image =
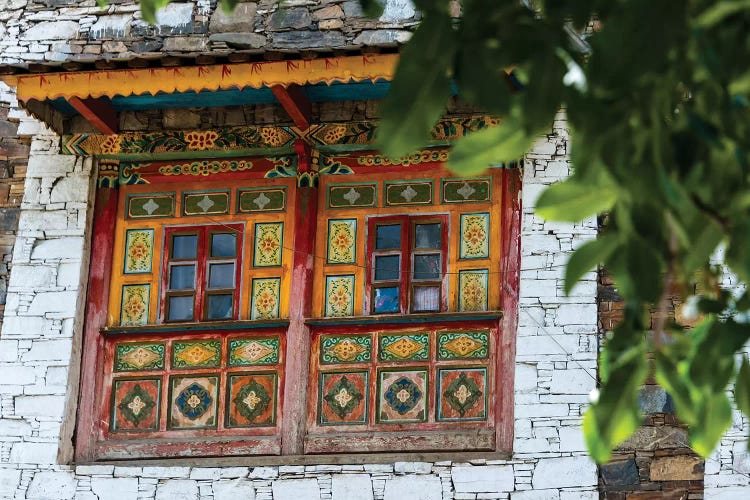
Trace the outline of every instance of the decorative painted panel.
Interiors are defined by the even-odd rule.
[[[170,406],[168,428],[179,429],[215,428],[217,424],[218,386],[218,376],[209,375],[205,376],[178,376],[170,377]]]
[[[158,429],[160,401],[161,379],[156,378],[148,379],[118,379],[113,382],[110,430],[114,432],[153,431]]]
[[[128,196],[127,201],[127,214],[128,218],[136,219],[145,218],[170,217],[174,216],[175,208],[175,197],[174,193],[168,193],[164,194],[155,194],[133,195]]]
[[[252,280],[251,319],[270,319],[279,317],[280,294],[281,282],[281,278],[256,278]]]
[[[388,361],[427,360],[430,358],[429,342],[430,333],[415,333],[417,334],[397,335],[379,335],[379,360]]]
[[[328,219],[328,226],[327,253],[327,263],[331,264],[352,263],[356,263],[356,243],[357,219]]]
[[[319,423],[323,425],[353,425],[366,423],[367,417],[367,409],[369,398],[369,375],[367,371],[355,371],[357,372],[334,373],[322,373],[320,377],[318,409]]]
[[[171,364],[172,368],[195,368],[216,367],[220,365],[221,361],[221,341],[217,340],[200,340],[196,341],[176,341],[172,343],[172,359]]]
[[[438,374],[438,394],[437,417],[438,421],[462,420],[486,420],[487,414],[487,370],[483,368],[452,368],[450,369],[439,369]]]
[[[326,291],[325,296],[326,300],[325,309],[325,316],[330,317],[337,317],[352,316],[354,312],[354,307],[355,279],[354,275],[345,275],[341,276],[326,276]]]
[[[424,205],[433,203],[433,183],[429,180],[423,181],[397,181],[385,183],[385,206],[412,205]]]
[[[152,273],[152,265],[154,234],[154,229],[135,229],[126,231],[124,274]]]
[[[227,214],[229,211],[229,192],[184,192],[182,205],[183,215],[216,215]]]
[[[322,335],[320,338],[320,358],[322,364],[353,363],[367,362],[371,360],[371,355],[372,339],[370,335]]]
[[[278,336],[266,338],[257,337],[249,338],[234,338],[229,340],[228,347],[228,358],[229,366],[269,365],[278,363],[279,359],[280,340]]]
[[[472,179],[442,179],[442,199],[443,203],[491,202],[491,181],[487,178],[474,178]]]
[[[283,232],[283,222],[276,223],[255,223],[255,230],[254,253],[254,266],[259,267],[280,266],[282,262]]]
[[[114,352],[114,372],[134,371],[159,370],[164,369],[165,349],[165,344],[161,342],[159,343],[119,343],[115,345]]]
[[[144,325],[148,323],[150,296],[150,284],[139,284],[137,285],[124,285],[122,289],[121,314],[121,326],[137,326]]]
[[[465,312],[476,311],[486,311],[488,304],[488,269],[481,270],[469,270],[459,271],[459,311]]]
[[[450,332],[438,334],[438,359],[484,359],[488,357],[489,351],[489,331],[463,331],[461,332]]]
[[[376,184],[335,184],[329,186],[327,196],[329,208],[349,208],[372,207],[377,206],[377,191]]]
[[[489,232],[490,217],[489,213],[475,213],[473,214],[461,214],[460,219],[460,248],[459,257],[462,259],[468,259],[489,258]]]
[[[240,427],[274,426],[276,418],[277,388],[277,378],[275,373],[251,373],[247,374],[229,374],[226,401],[227,408],[225,425],[229,428]]]
[[[237,211],[240,213],[283,211],[286,205],[286,188],[257,188],[255,189],[242,189],[238,191],[238,207]]]
[[[377,398],[377,423],[402,423],[423,422],[427,421],[428,373],[426,369],[419,370],[401,370],[397,371],[385,370],[378,371]]]

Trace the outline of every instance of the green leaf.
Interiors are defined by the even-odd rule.
[[[581,277],[599,264],[605,262],[618,246],[619,242],[615,236],[606,234],[588,242],[577,249],[573,254],[568,261],[565,272],[565,283],[564,288],[566,295],[570,292]]]
[[[400,158],[421,147],[430,139],[431,130],[442,114],[450,95],[450,82],[454,51],[454,35],[451,20],[447,15],[435,14],[423,21],[402,53],[390,91],[383,102],[381,110],[382,120],[376,134],[376,143],[379,149],[392,158]]]
[[[712,394],[706,391],[700,401],[693,401],[701,407],[698,419],[689,428],[690,445],[702,458],[707,458],[711,454],[726,430],[732,425],[732,410],[730,402],[725,393],[721,392]]]
[[[154,24],[156,21],[156,11],[166,6],[171,0],[141,0],[140,4],[142,16],[145,21],[150,24]]]
[[[518,161],[529,148],[536,136],[526,134],[516,117],[510,116],[498,126],[474,132],[455,142],[449,157],[448,168],[458,175],[467,176],[478,175],[491,166],[500,163],[508,163]]]
[[[220,0],[221,5],[224,12],[229,14],[233,12],[236,6],[239,2],[239,0]]]
[[[750,0],[724,0],[716,2],[696,18],[695,24],[701,27],[708,28],[714,26],[722,21],[727,17],[733,15],[750,8]]]
[[[365,16],[372,18],[377,18],[381,16],[385,7],[385,3],[377,0],[359,0],[360,5]]]
[[[555,220],[577,222],[610,209],[617,199],[617,190],[612,186],[607,186],[583,184],[573,180],[568,180],[562,183],[554,184],[545,190],[538,199],[535,210],[537,214],[548,220]]]
[[[747,356],[743,356],[743,361],[736,378],[734,393],[736,406],[748,417],[750,417],[750,363]]]

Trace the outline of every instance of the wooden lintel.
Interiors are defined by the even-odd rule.
[[[105,100],[101,98],[89,98],[83,99],[76,97],[71,97],[68,102],[77,111],[87,120],[100,132],[104,134],[116,134],[119,128],[117,114],[114,108]]]
[[[302,130],[307,130],[310,126],[312,118],[312,109],[311,104],[301,87],[295,84],[286,86],[278,85],[273,85],[271,89],[275,97],[281,104],[292,119],[297,127]]]

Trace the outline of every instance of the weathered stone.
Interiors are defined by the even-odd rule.
[[[389,23],[397,22],[413,18],[416,13],[414,6],[411,0],[386,0],[384,9],[379,21]]]
[[[167,129],[192,129],[196,128],[200,125],[201,119],[200,114],[184,109],[168,109],[164,111],[163,120],[164,127]]]
[[[360,4],[358,0],[348,0],[343,2],[342,6],[346,17],[348,18],[353,17],[361,17],[364,15]]]
[[[20,442],[12,445],[10,456],[10,461],[15,464],[39,464],[50,465],[56,463],[57,453],[57,443]],[[43,497],[36,497],[37,498],[50,498],[52,499],[64,497]],[[30,495],[26,498],[32,498]],[[43,488],[40,484],[39,488]],[[58,419],[61,416],[57,415]]]
[[[332,477],[332,498],[335,500],[341,499],[352,500],[373,500],[373,491],[371,477],[367,474],[334,474]]]
[[[89,33],[89,39],[94,40],[105,38],[126,38],[130,33],[130,24],[133,16],[129,14],[127,15],[122,15],[100,16],[95,23],[91,27]]]
[[[0,498],[15,498],[15,491],[18,486],[20,481],[21,472],[20,470],[6,469],[0,469]]]
[[[320,490],[316,479],[290,479],[288,480],[279,480],[272,483],[273,500],[320,500]]]
[[[271,31],[287,29],[300,29],[310,26],[312,19],[308,10],[304,8],[280,8],[269,17],[268,29]]]
[[[94,494],[98,495],[98,500],[136,500],[138,497],[138,478],[113,478],[93,477],[91,480],[91,488]]]
[[[79,30],[79,24],[74,21],[60,20],[62,21],[47,21],[41,22],[24,31],[21,37],[25,40],[66,40],[75,38]]]
[[[469,493],[494,492],[506,492],[514,490],[514,475],[512,466],[456,466],[451,469],[451,477],[453,481],[456,492]]]
[[[354,44],[367,46],[370,45],[397,44],[405,43],[411,38],[412,34],[410,31],[400,30],[385,29],[383,30],[363,30],[354,40]]]
[[[742,474],[750,474],[750,452],[748,452],[748,444],[746,440],[739,440],[734,443],[732,453],[733,457],[732,466],[735,471]]]
[[[344,26],[344,21],[340,19],[327,19],[319,21],[318,26],[320,30],[328,30],[339,29]]]
[[[513,500],[559,500],[560,496],[559,490],[555,489],[548,489],[544,490],[537,490],[519,491],[511,492],[510,499]]]
[[[641,412],[645,414],[664,413],[673,414],[675,410],[673,401],[670,395],[661,387],[657,385],[648,385],[640,388],[638,399]]]
[[[212,483],[213,496],[214,500],[233,500],[237,499],[250,500],[255,500],[255,490],[251,481],[242,479],[236,479],[234,480],[226,480],[216,481]]]
[[[133,52],[138,53],[158,52],[162,49],[163,45],[162,41],[154,40],[144,40],[142,41],[137,41],[132,44],[130,48]]]
[[[385,483],[384,500],[442,500],[442,488],[440,478],[430,475],[421,475],[419,476],[397,476],[387,479]]]
[[[193,32],[192,24],[194,3],[188,2],[186,3],[170,3],[156,12],[156,24],[157,32],[161,35],[188,34]]]
[[[222,42],[233,48],[244,49],[255,49],[260,48],[266,45],[267,41],[266,37],[262,35],[254,33],[222,33],[218,34],[212,34],[209,38],[209,42]]]
[[[50,202],[53,203],[79,201],[84,201],[88,199],[88,187],[89,181],[87,176],[77,175],[62,178],[53,185],[50,197]]]
[[[344,37],[340,32],[332,31],[321,32],[319,31],[300,31],[296,32],[286,32],[274,33],[272,46],[276,48],[293,48],[297,49],[306,48],[339,48],[346,45],[346,41]]]
[[[55,418],[61,416],[63,412],[64,400],[64,396],[40,395],[35,396],[20,396],[15,398],[16,404],[16,413],[21,416],[28,417],[36,417],[34,416]]]
[[[197,52],[205,50],[207,45],[205,37],[189,36],[183,36],[181,37],[169,37],[164,39],[163,50],[167,52]]]
[[[650,474],[649,476],[652,481],[670,481],[693,480],[702,480],[704,472],[704,461],[700,458],[686,455],[680,456],[672,456],[655,458],[650,465]]]
[[[602,465],[600,467],[601,474],[604,481],[607,486],[625,486],[639,484],[639,475],[635,460],[618,461]]]
[[[433,464],[429,462],[396,462],[394,465],[394,471],[398,474],[427,474],[431,473]]]
[[[567,369],[565,370],[555,370],[551,380],[550,392],[554,394],[588,394],[596,385],[596,381],[594,377],[585,370],[581,369]]]
[[[593,486],[597,484],[597,469],[595,464],[586,456],[576,456],[572,457],[552,458],[540,459],[532,475],[532,484],[535,489],[570,487]]]
[[[157,485],[155,500],[197,500],[199,494],[197,481],[191,480],[171,479]]]
[[[24,420],[0,418],[0,436],[18,436],[16,437],[30,436],[32,431],[29,423]],[[0,485],[2,484],[2,469],[0,469]],[[2,493],[2,487],[0,486],[0,498],[3,498]]]
[[[42,471],[35,474],[32,480],[25,498],[34,499],[64,500],[73,498],[76,488],[76,481],[72,474],[67,472],[60,472]]]
[[[20,212],[18,208],[3,208],[0,212],[0,231],[14,231],[18,225],[18,223]]]
[[[344,14],[343,10],[340,6],[336,4],[332,4],[317,10],[313,12],[312,16],[314,20],[337,19],[343,18]]]
[[[83,238],[79,237],[66,237],[40,241],[34,246],[31,255],[31,259],[80,259],[82,256],[83,243]]]
[[[688,442],[687,431],[681,428],[664,426],[654,427],[649,426],[639,428],[625,441],[617,447],[621,450],[638,450],[649,451],[657,449],[678,448],[684,448],[689,446]]]
[[[0,11],[9,11],[18,9],[22,8],[26,6],[29,0],[0,0]]]
[[[210,18],[209,29],[210,33],[241,32],[252,32],[253,30],[255,17],[258,5],[254,2],[245,2],[238,4],[232,12],[225,12],[221,6],[218,6]]]

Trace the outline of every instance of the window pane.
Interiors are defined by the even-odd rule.
[[[399,287],[385,287],[375,289],[374,306],[374,313],[394,313],[399,312]]]
[[[234,288],[234,263],[223,263],[221,264],[210,264],[209,269],[209,281],[208,288]]]
[[[440,254],[428,254],[426,255],[414,255],[414,271],[413,275],[414,279],[441,279]]]
[[[171,290],[190,289],[195,289],[195,265],[176,265],[170,267],[170,274],[169,287]]]
[[[400,256],[396,255],[389,256],[375,256],[375,281],[384,280],[398,280],[400,275]]]
[[[376,226],[376,249],[380,250],[385,249],[400,249],[401,245],[401,224],[395,224],[393,225],[380,225]]]
[[[430,224],[417,224],[415,228],[415,248],[441,248],[441,223],[432,223]]]
[[[440,291],[438,286],[420,286],[414,288],[414,296],[413,311],[418,312],[440,311]]]
[[[233,307],[233,294],[218,294],[216,295],[208,295],[207,306],[207,319],[228,319],[232,317]]]
[[[236,254],[236,234],[211,234],[211,257],[234,257]]]
[[[168,320],[173,321],[180,321],[193,320],[193,296],[175,296],[169,297],[168,316]]]
[[[172,259],[195,259],[197,255],[197,235],[175,235],[172,239]]]

